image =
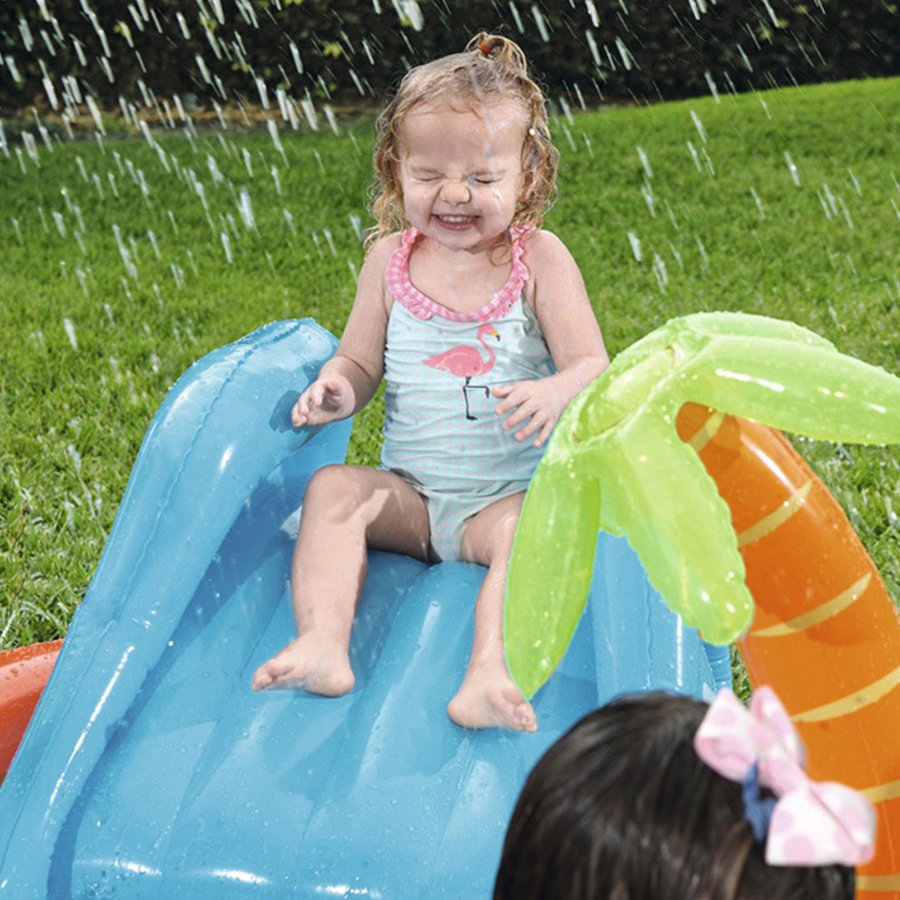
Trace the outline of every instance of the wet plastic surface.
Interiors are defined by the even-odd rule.
[[[489,898],[507,820],[527,772],[550,743],[586,712],[622,691],[664,688],[699,694],[731,679],[726,652],[706,646],[661,603],[625,541],[601,535],[591,599],[563,663],[534,700],[541,731],[536,735],[465,731],[450,723],[444,710],[462,677],[471,644],[473,603],[485,570],[460,563],[428,567],[402,556],[373,553],[351,648],[358,686],[346,698],[330,699],[292,692],[252,693],[251,673],[293,635],[287,583],[292,542],[283,527],[315,468],[344,458],[350,424],[296,433],[289,425],[290,405],[336,346],[332,337],[309,321],[275,323],[200,360],[173,388],[150,427],[97,572],[70,629],[49,683],[0,793],[0,895],[15,898],[304,898]]]
[[[4,777],[28,724],[57,658],[62,642],[58,640],[0,651],[0,781]]]

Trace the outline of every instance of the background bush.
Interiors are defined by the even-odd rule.
[[[4,111],[74,107],[89,96],[104,108],[153,106],[177,96],[188,108],[233,102],[277,107],[277,90],[294,99],[294,116],[303,110],[303,100],[353,106],[379,104],[398,74],[409,66],[462,47],[475,29],[500,30],[520,42],[550,91],[565,102],[594,105],[600,100],[667,100],[706,94],[900,73],[900,15],[897,4],[883,0],[563,0],[536,3],[474,0],[117,0],[4,0],[0,7],[0,104]]]

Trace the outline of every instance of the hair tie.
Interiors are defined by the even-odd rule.
[[[755,838],[758,843],[763,843],[769,831],[771,820],[775,805],[775,799],[771,797],[762,797],[759,779],[759,763],[755,761],[748,771],[742,782],[742,798],[744,805],[744,817],[750,824]]]
[[[862,794],[842,784],[812,781],[805,773],[805,752],[801,741],[782,704],[771,688],[761,687],[752,696],[748,710],[730,690],[722,690],[711,705],[694,739],[696,752],[704,762],[724,777],[743,784],[745,815],[759,841],[765,840],[765,858],[769,864],[786,866],[861,865],[873,857],[876,814],[872,805]],[[759,798],[760,786],[774,792],[775,798]]]

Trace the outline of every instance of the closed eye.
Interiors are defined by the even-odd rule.
[[[480,176],[473,176],[469,179],[480,185],[490,185],[495,183],[499,180],[496,176],[490,175],[482,175]]]

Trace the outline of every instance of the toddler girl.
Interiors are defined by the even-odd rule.
[[[803,748],[779,700],[768,688],[760,688],[747,711],[730,691],[722,691],[710,707],[691,698],[657,692],[621,698],[587,716],[550,748],[529,775],[510,821],[494,891],[494,900],[786,900],[853,900],[855,865],[868,861],[874,849],[875,812],[863,795],[835,783],[814,783],[805,776]]]
[[[544,96],[529,76],[520,47],[503,37],[478,34],[464,51],[411,70],[379,119],[374,159],[380,191],[372,206],[378,223],[359,278],[356,299],[337,352],[299,399],[292,413],[294,426],[315,426],[352,415],[370,401],[384,376],[386,412],[381,468],[332,465],[317,471],[307,486],[292,570],[292,603],[299,636],[254,674],[254,689],[296,688],[326,695],[342,695],[355,685],[347,651],[355,609],[364,582],[368,548],[404,553],[425,561],[464,560],[489,567],[476,601],[473,651],[461,686],[447,709],[458,725],[535,731],[536,717],[507,673],[502,636],[502,607],[508,562],[523,495],[555,423],[572,398],[609,364],[603,341],[578,268],[562,242],[539,226],[555,191],[557,153],[550,140]]]

